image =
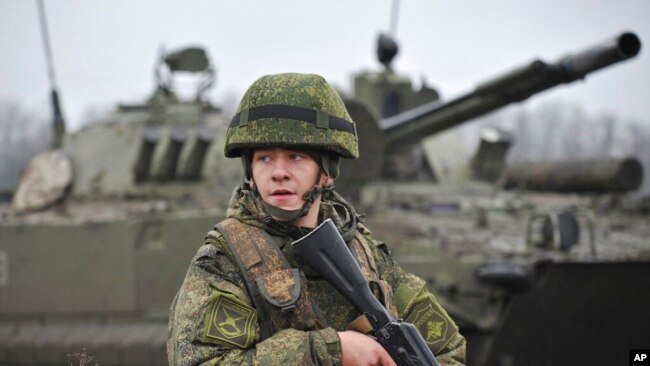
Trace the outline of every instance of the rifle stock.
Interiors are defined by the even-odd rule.
[[[357,310],[368,318],[373,329],[372,334],[398,365],[405,366],[426,365],[435,366],[439,365],[431,351],[414,325],[400,320],[395,320],[382,304],[374,296],[358,264],[332,221],[328,219],[308,234],[292,244],[294,254],[308,264],[324,278],[352,304]]]

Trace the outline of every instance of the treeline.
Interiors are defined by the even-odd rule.
[[[46,114],[41,111],[29,111],[22,107],[18,103],[6,101],[0,101],[0,194],[14,191],[23,170],[32,157],[48,148],[51,140],[51,129]]]

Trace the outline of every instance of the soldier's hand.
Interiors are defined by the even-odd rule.
[[[344,331],[338,333],[340,339],[342,352],[342,366],[354,366],[358,365],[363,366],[374,366],[378,365],[385,366],[397,366],[382,346],[375,340],[371,337],[355,331]]]

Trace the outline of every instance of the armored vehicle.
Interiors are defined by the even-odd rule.
[[[482,131],[479,147],[473,155],[466,152],[463,144],[449,128],[553,86],[579,79],[602,67],[638,55],[641,41],[632,33],[623,33],[605,42],[552,63],[536,60],[477,86],[474,91],[447,102],[438,101],[436,91],[426,87],[413,92],[410,82],[386,67],[383,72],[359,74],[355,80],[356,99],[349,101],[349,108],[360,135],[361,160],[342,163],[342,178],[354,183],[346,194],[359,200],[367,210],[369,226],[387,244],[402,266],[426,280],[468,339],[468,365],[625,364],[629,349],[645,347],[650,321],[645,305],[650,299],[650,246],[646,218],[611,206],[612,199],[639,188],[644,173],[636,158],[507,165],[505,157],[515,138],[510,133],[492,127]],[[383,56],[396,47],[380,38],[378,54]],[[556,193],[531,193],[521,188],[527,188]]]
[[[223,140],[228,118],[204,96],[213,83],[215,71],[205,51],[197,46],[162,54],[156,70],[156,87],[150,99],[140,104],[123,104],[105,118],[74,133],[63,135],[61,147],[38,156],[30,162],[13,197],[12,206],[3,210],[0,230],[0,364],[69,364],[67,356],[86,351],[101,365],[128,365],[166,364],[166,325],[169,306],[203,234],[223,216],[232,189],[241,179],[239,162],[223,158]],[[177,74],[187,74],[196,84],[196,95],[183,101],[175,91],[174,82]]]
[[[229,118],[205,98],[205,92],[212,84],[214,70],[202,48],[194,47],[160,55],[154,93],[145,104],[122,104],[106,118],[77,132],[63,135],[60,147],[34,159],[27,168],[10,207],[2,210],[0,237],[0,364],[39,365],[70,363],[68,356],[88,353],[100,365],[166,365],[165,347],[167,310],[204,233],[223,217],[232,188],[241,180],[239,161],[223,158],[223,137]],[[586,74],[636,55],[641,47],[636,35],[628,33],[553,64],[536,61],[485,84],[463,97],[443,103],[431,87],[413,91],[410,81],[390,70],[392,40],[385,37],[378,50],[387,70],[357,75],[354,94],[344,99],[358,126],[363,160],[343,163],[339,187],[354,187],[343,194],[367,207],[369,224],[394,252],[402,266],[426,279],[469,337],[470,363],[489,365],[565,363],[576,353],[565,345],[591,347],[578,337],[603,331],[601,338],[588,338],[602,348],[603,340],[615,338],[607,349],[621,347],[621,339],[631,340],[620,356],[627,357],[627,348],[642,347],[626,335],[647,330],[647,316],[636,318],[643,325],[623,330],[631,319],[614,317],[618,314],[638,314],[636,306],[618,294],[644,287],[627,288],[621,285],[647,286],[647,267],[641,246],[631,248],[610,224],[607,241],[571,240],[571,235],[587,226],[597,238],[601,233],[593,215],[587,210],[560,211],[531,209],[529,203],[504,196],[484,193],[494,191],[488,183],[463,187],[452,183],[455,175],[443,168],[452,152],[433,152],[422,139],[458,124],[561,83],[583,78]],[[487,139],[483,151],[472,160],[476,175],[493,178],[500,175],[506,139]],[[174,75],[185,72],[196,74],[197,96],[183,101],[174,90]],[[627,337],[610,337],[611,330]]]

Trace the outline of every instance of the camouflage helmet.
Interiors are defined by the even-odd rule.
[[[346,158],[359,158],[358,143],[355,125],[348,113],[343,102],[338,94],[323,77],[313,74],[286,73],[264,76],[255,81],[246,91],[228,128],[225,145],[225,157],[240,157],[243,150],[251,148],[282,147],[313,150],[328,153]]]

